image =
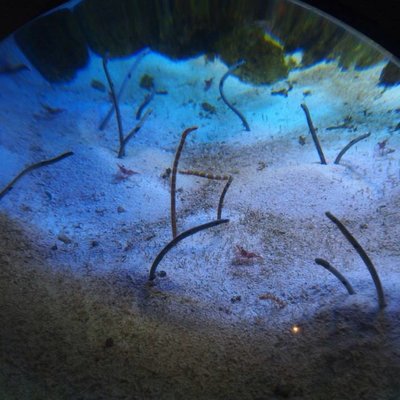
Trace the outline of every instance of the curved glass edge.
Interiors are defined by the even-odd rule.
[[[381,53],[386,58],[391,62],[395,64],[400,69],[400,59],[393,54],[384,47],[366,35],[339,19],[335,17],[330,14],[323,11],[318,8],[308,4],[300,0],[283,0],[294,4],[318,15],[321,17],[326,19],[345,30],[350,34],[356,37],[361,41],[375,49]]]
[[[382,56],[385,62],[391,63],[400,69],[400,60],[376,42],[357,30],[329,14],[324,12],[317,8],[309,5],[300,0],[272,0],[267,4],[262,5],[265,8],[273,8],[282,4],[294,5],[294,6],[306,11],[317,17],[327,21],[342,30],[351,37]],[[31,21],[21,27],[9,36],[16,38],[16,35],[28,25],[44,16],[47,16],[57,11],[67,9],[71,11],[71,15],[74,16],[74,12],[77,6],[83,3],[82,0],[72,0],[58,6],[44,14],[35,18]],[[90,39],[86,37],[86,33],[80,28],[81,32],[79,34],[84,36],[89,53],[98,53],[97,49],[93,50],[91,46]],[[76,71],[83,68],[85,64],[83,54],[79,62],[81,63],[77,67]],[[227,59],[222,58],[228,65],[231,64]],[[347,61],[352,58],[350,53],[350,56],[346,56]],[[285,51],[285,48],[283,53],[290,54],[290,51]],[[26,50],[22,49],[22,50],[26,56],[27,54]],[[336,57],[341,57],[333,54],[332,59]],[[33,65],[37,70],[37,66],[30,60]],[[274,41],[274,37],[272,36],[270,41]],[[75,75],[71,72],[70,76]],[[159,49],[155,49],[155,51],[160,51]],[[348,51],[339,49],[339,51]],[[110,58],[114,58],[112,54]],[[79,20],[76,24],[79,25]],[[70,77],[65,80],[68,81]],[[162,45],[157,47],[163,47]],[[261,82],[265,83],[269,82]]]

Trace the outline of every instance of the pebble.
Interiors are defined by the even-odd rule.
[[[57,239],[66,244],[71,244],[72,242],[72,241],[67,235],[63,234],[59,234],[57,237]]]
[[[241,301],[241,296],[239,295],[235,296],[234,295],[231,299],[231,302],[234,303]]]

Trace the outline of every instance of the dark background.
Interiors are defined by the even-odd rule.
[[[397,33],[400,28],[400,0],[304,0],[304,2],[320,9],[336,17],[369,37],[395,55],[400,59],[400,34]],[[45,12],[58,5],[67,2],[64,0],[0,0],[0,39],[6,36],[31,19]]]

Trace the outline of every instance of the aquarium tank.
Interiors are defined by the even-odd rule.
[[[287,0],[83,0],[70,2],[29,22],[0,43],[0,398],[5,400],[222,399],[383,399],[400,399],[400,70],[398,60],[375,43],[340,22],[300,2]]]

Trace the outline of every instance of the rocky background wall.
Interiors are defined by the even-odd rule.
[[[286,55],[299,49],[304,50],[303,65],[307,66],[324,59],[336,59],[344,69],[354,65],[361,68],[370,66],[382,60],[382,55],[370,46],[362,42],[331,22],[285,1],[271,0],[206,0],[198,1],[176,0],[83,0],[73,8],[59,10],[35,20],[18,31],[16,35],[17,43],[37,70],[50,82],[64,82],[72,79],[80,68],[84,67],[88,61],[89,49],[100,56],[108,55],[114,57],[128,56],[147,46],[172,58],[181,59],[205,53],[211,57],[217,56],[230,65],[241,59],[247,60],[246,65],[236,71],[243,80],[257,84],[270,83],[285,77],[292,66]],[[398,69],[390,64],[382,76],[382,83],[394,84],[399,81]]]

